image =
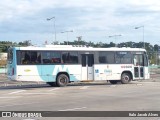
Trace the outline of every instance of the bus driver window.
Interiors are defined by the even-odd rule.
[[[137,66],[138,65],[137,60],[137,56],[135,54],[134,59],[134,65]]]

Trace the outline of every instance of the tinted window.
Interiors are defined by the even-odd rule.
[[[88,56],[88,65],[89,67],[93,66],[94,62],[94,58],[92,54],[86,56]]]
[[[145,52],[144,57],[144,66],[148,66],[148,58]]]
[[[44,51],[46,52],[42,52],[42,58],[43,64],[56,63],[61,63],[61,56],[60,52],[54,51],[55,52],[49,51]]]
[[[18,61],[17,59],[18,63],[19,64],[40,64],[41,62],[41,53],[36,51],[18,51],[17,55]]]
[[[113,64],[114,62],[114,52],[99,52],[99,63],[104,63]]]
[[[78,52],[62,52],[62,59],[63,63],[78,63]]]
[[[120,52],[116,52],[115,57],[116,63],[119,64],[131,64],[132,63],[131,58],[131,52],[122,51]]]
[[[82,57],[82,65],[83,67],[86,66],[86,55],[85,54],[81,55]]]

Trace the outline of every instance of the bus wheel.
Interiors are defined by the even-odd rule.
[[[121,77],[121,82],[122,84],[126,84],[130,82],[131,81],[131,77],[129,73],[123,73]]]
[[[47,84],[53,87],[56,87],[56,83],[54,82],[47,82]]]
[[[110,83],[113,84],[117,84],[119,82],[116,80],[110,80]]]
[[[69,83],[69,79],[68,76],[64,74],[60,74],[60,76],[59,74],[56,81],[56,85],[59,87],[63,87],[65,86]]]

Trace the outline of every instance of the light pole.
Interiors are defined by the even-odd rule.
[[[73,30],[68,30],[70,31],[64,31],[60,33],[67,33],[67,44],[68,46],[68,41],[69,43],[68,38],[68,34],[69,32],[73,32]]]
[[[110,38],[113,37],[115,38],[115,48],[117,46],[116,43],[116,41],[117,37],[122,36],[120,33],[119,35],[115,35],[109,36]]]
[[[135,29],[137,29],[142,28],[143,32],[143,46],[145,50],[145,46],[144,37],[144,26],[138,26],[140,27],[135,27]]]
[[[55,38],[55,43],[56,41],[56,31],[55,20],[56,20],[55,17],[50,17],[52,18],[47,18],[47,21],[51,21],[50,20],[54,19],[54,26]]]

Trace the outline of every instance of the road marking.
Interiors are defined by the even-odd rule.
[[[91,86],[84,86],[79,89],[86,89],[90,87]]]
[[[141,83],[137,84],[137,86],[142,86],[144,84],[139,84]]]
[[[18,104],[14,104],[2,106],[0,106],[0,108],[4,107],[17,106],[25,105],[32,104],[36,104],[40,102],[35,102],[33,103],[28,103]]]
[[[56,94],[54,93],[22,93],[25,94],[32,94],[30,95],[35,94],[39,94],[37,95],[45,94],[43,95],[48,94]]]
[[[30,119],[21,119],[24,120],[35,120],[37,119],[32,119],[28,118]]]
[[[14,94],[26,91],[27,90],[20,90],[18,91],[17,91],[9,93],[10,94]]]
[[[118,85],[112,85],[109,87],[116,87]]]
[[[16,96],[14,97],[0,97],[1,100],[1,98],[4,99],[14,98],[18,98],[23,96]]]
[[[70,109],[58,110],[59,111],[70,111],[83,109],[88,108],[86,107],[81,107],[79,108],[74,108]]]
[[[48,90],[49,91],[54,91],[59,89],[61,88],[56,88]]]

